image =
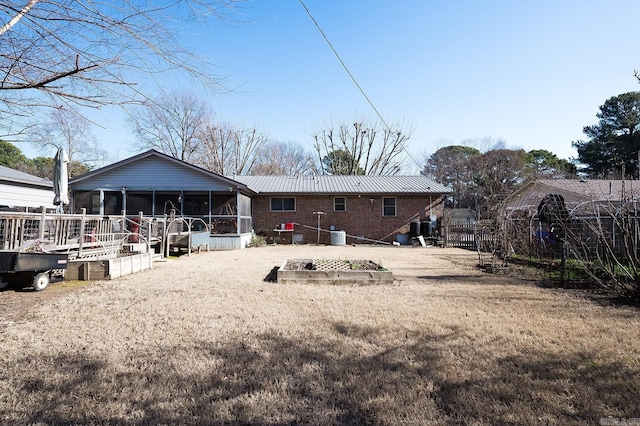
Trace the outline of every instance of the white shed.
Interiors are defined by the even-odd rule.
[[[48,209],[54,209],[57,207],[53,204],[54,196],[52,181],[35,176],[6,167],[0,165],[0,210],[23,211],[27,211],[39,208],[43,206]]]

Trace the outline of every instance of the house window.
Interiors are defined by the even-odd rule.
[[[270,201],[271,201],[271,211],[295,211],[295,197],[272,197]]]
[[[383,216],[396,216],[396,198],[394,197],[384,197],[383,200]]]
[[[346,198],[344,197],[335,197],[334,200],[334,211],[339,212],[346,211]]]

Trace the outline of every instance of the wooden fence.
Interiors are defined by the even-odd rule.
[[[465,223],[463,224],[449,224],[444,226],[444,235],[445,247],[455,247],[476,250],[475,229],[475,224],[469,224]]]
[[[490,252],[495,251],[501,244],[501,237],[494,221],[479,221],[475,223],[449,224],[444,226],[444,235],[445,247],[453,247]]]

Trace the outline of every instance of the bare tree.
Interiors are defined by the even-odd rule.
[[[212,16],[230,19],[232,6],[240,0],[168,0],[163,2],[119,0],[100,2],[85,0],[23,0],[0,2],[0,120],[6,134],[19,133],[24,125],[24,118],[32,116],[40,107],[98,107],[111,104],[121,105],[145,99],[140,83],[172,74],[175,70],[182,72],[212,89],[218,89],[219,79],[209,76],[210,64],[180,44],[180,24]]]
[[[574,225],[570,222],[565,228],[565,239],[569,256],[575,258],[582,269],[591,279],[595,284],[611,293],[630,299],[636,302],[640,301],[640,261],[639,250],[640,213],[633,191],[629,191],[620,202],[615,202],[592,204],[593,209],[589,217],[582,217],[572,221]],[[567,273],[563,264],[563,280]]]
[[[239,174],[249,174],[257,163],[260,154],[268,139],[265,135],[261,133],[255,128],[245,129],[229,124],[208,127],[201,136],[201,143],[199,147],[198,164],[216,173],[224,175]]]
[[[106,160],[107,156],[106,151],[101,148],[91,130],[91,124],[86,119],[72,111],[61,108],[52,111],[47,122],[35,126],[29,130],[30,137],[38,148],[43,151],[52,151],[58,148],[64,148],[68,154],[70,161],[85,164],[98,164]]]
[[[614,295],[629,299],[636,303],[640,301],[640,211],[637,200],[638,189],[633,188],[633,181],[623,181],[619,197],[603,199],[595,194],[591,200],[567,203],[560,194],[547,194],[538,205],[537,212],[527,212],[528,207],[512,210],[508,216],[502,216],[502,227],[505,231],[505,246],[514,254],[528,257],[552,273],[555,279],[560,279],[562,285],[571,287],[588,284]]]
[[[269,142],[263,147],[256,164],[251,172],[254,175],[298,175],[307,173],[312,171],[310,154],[304,150],[302,146],[294,142]]]
[[[402,153],[411,136],[411,131],[400,127],[392,128],[384,126],[380,123],[366,124],[362,120],[349,124],[339,124],[336,128],[332,127],[321,131],[314,135],[314,146],[320,165],[318,169],[328,173],[327,169],[321,164],[333,163],[332,158],[336,157],[350,159],[348,167],[332,168],[342,174],[393,175],[399,173],[402,168],[404,160]]]
[[[142,149],[153,149],[181,160],[193,162],[196,154],[200,149],[201,142],[200,137],[205,134],[211,117],[213,113],[208,103],[193,92],[185,91],[175,91],[147,102],[144,106],[132,110],[129,121],[138,140],[138,147]]]

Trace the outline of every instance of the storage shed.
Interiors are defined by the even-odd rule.
[[[53,185],[51,181],[47,179],[35,176],[6,167],[0,165],[0,211],[20,211],[25,212],[34,211],[42,207],[49,209],[55,209],[53,202],[54,198]]]

